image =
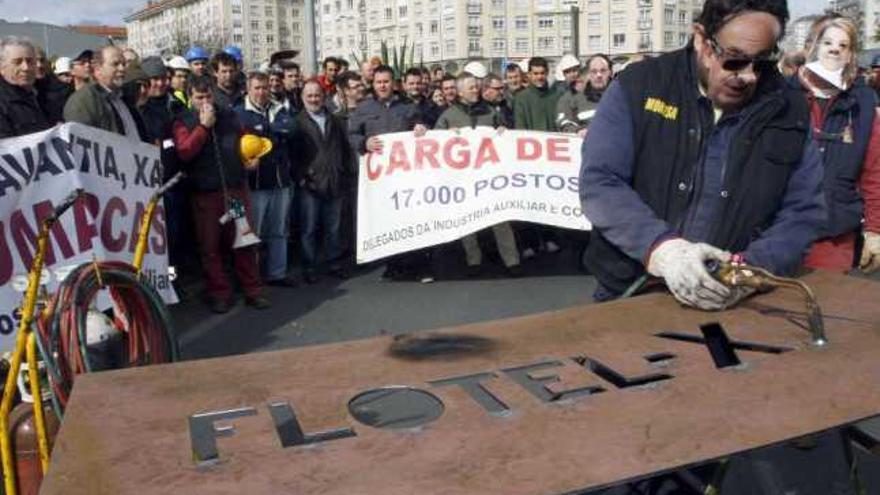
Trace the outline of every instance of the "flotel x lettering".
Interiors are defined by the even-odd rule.
[[[678,107],[665,102],[657,98],[648,97],[645,102],[644,109],[658,114],[669,120],[676,120],[678,115],[679,109]]]

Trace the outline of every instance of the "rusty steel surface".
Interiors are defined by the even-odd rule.
[[[821,349],[810,346],[810,335],[803,327],[804,301],[798,293],[779,291],[754,298],[736,309],[716,314],[680,308],[669,295],[655,294],[622,301],[441,330],[432,334],[444,352],[434,355],[390,337],[88,375],[78,378],[41,494],[384,494],[536,495],[570,493],[749,450],[860,420],[880,413],[880,303],[880,283],[826,274],[812,274],[805,279],[816,293],[823,310],[829,343]],[[416,401],[426,406],[434,395],[443,406],[434,420],[416,427],[392,428],[378,416],[353,415],[347,404],[356,396],[367,409],[385,393],[361,393],[391,385],[421,389]],[[217,422],[216,428],[235,425],[234,435],[215,438],[220,462],[200,467],[194,460],[188,418],[193,414],[253,407],[255,414]],[[352,434],[304,445],[290,444],[290,429],[276,428],[274,413],[293,410],[305,436],[335,430]],[[486,394],[468,393],[464,386],[436,384],[439,380],[480,374]],[[699,339],[723,342],[725,334],[734,345],[711,349]],[[469,335],[463,345],[441,336],[454,334]],[[657,337],[661,331],[685,336]],[[270,412],[270,404],[289,404]],[[540,378],[557,375],[557,382]]]

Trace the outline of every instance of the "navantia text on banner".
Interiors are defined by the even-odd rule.
[[[13,281],[27,274],[35,252],[36,239],[42,220],[52,213],[54,207],[78,187],[85,192],[51,229],[43,279],[51,294],[71,268],[93,259],[131,262],[137,241],[140,221],[152,193],[162,182],[162,167],[157,146],[131,142],[123,136],[71,122],[40,133],[0,140],[0,350],[10,349],[14,343],[13,334],[20,318],[18,307],[23,295],[15,290]],[[142,273],[169,304],[177,301],[168,273],[164,207],[157,207],[149,238]]]
[[[445,243],[502,222],[515,220],[545,224],[570,229],[589,230],[591,226],[580,206],[578,187],[582,139],[571,135],[509,130],[501,132],[483,127],[456,131],[432,131],[417,139],[412,132],[381,135],[384,145],[382,154],[371,153],[361,157],[359,175],[357,243],[357,261],[361,263],[420,248]]]

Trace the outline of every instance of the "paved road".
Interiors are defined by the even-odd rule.
[[[595,280],[577,270],[576,250],[570,249],[554,255],[546,255],[526,265],[526,277],[516,279],[504,278],[496,268],[480,279],[468,279],[462,276],[463,268],[454,251],[440,256],[439,281],[429,284],[414,282],[385,282],[380,279],[381,267],[362,268],[346,281],[324,278],[320,283],[291,289],[272,288],[267,292],[274,306],[268,311],[256,311],[240,304],[227,315],[212,315],[196,299],[172,309],[181,335],[182,352],[186,360],[262,351],[364,338],[386,333],[409,332],[536,313],[590,303]],[[723,490],[724,494],[771,495],[832,495],[855,494],[849,479],[840,438],[834,434],[820,436],[817,448],[801,450],[785,445],[740,457],[733,463]],[[859,466],[867,493],[880,495],[880,458],[858,452]],[[679,489],[668,493],[695,493]]]

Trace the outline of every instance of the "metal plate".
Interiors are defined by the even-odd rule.
[[[880,414],[880,283],[815,273],[806,279],[820,298],[830,343],[823,349],[814,348],[804,327],[803,302],[798,294],[780,291],[759,297],[737,309],[717,314],[680,308],[670,296],[657,294],[611,303],[442,330],[426,341],[405,342],[387,337],[290,350],[94,374],[78,378],[42,494],[318,494],[438,494],[523,495],[565,493],[622,481],[779,442]],[[363,424],[348,411],[378,409],[390,407],[390,420],[372,417],[374,426]],[[194,459],[192,427],[202,461],[215,447],[218,458],[201,464]],[[449,335],[465,335],[460,346]],[[433,342],[439,342],[439,353],[429,352]],[[387,394],[376,389],[407,391]]]

